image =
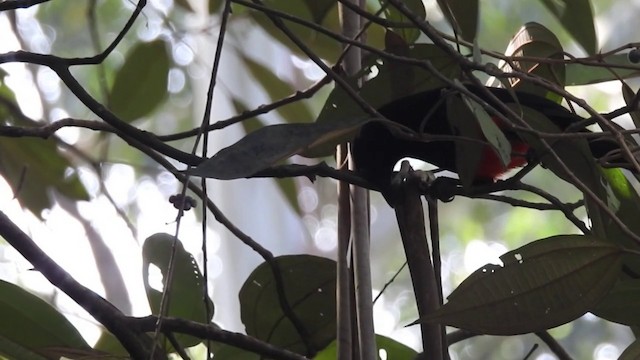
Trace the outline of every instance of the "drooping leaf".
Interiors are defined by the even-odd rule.
[[[412,24],[411,20],[401,11],[391,4],[388,4],[386,0],[379,0],[380,5],[384,7],[384,13],[387,19],[394,22],[400,22],[406,24]],[[408,44],[412,44],[416,42],[421,32],[417,27],[404,27],[395,29],[393,30]],[[408,1],[403,1],[404,5],[415,15],[423,21],[426,17],[426,11],[422,0],[406,0]]]
[[[571,36],[591,55],[596,54],[598,43],[596,33],[592,8],[589,0],[541,0],[548,10],[556,17]]]
[[[294,178],[282,178],[274,180],[287,201],[296,212],[297,214],[301,215],[301,210],[298,201],[298,193],[296,184]],[[242,125],[246,134],[250,133],[265,126],[258,117],[242,121]],[[247,109],[245,107],[237,98],[232,101],[237,113],[241,113]]]
[[[45,140],[34,138],[3,138],[0,142],[0,164],[0,173],[12,188],[15,196],[20,200],[21,204],[40,218],[42,210],[50,208],[53,204],[48,192],[55,190],[71,199],[78,200],[88,200],[88,194],[80,181],[76,172],[71,170],[73,166],[59,151],[53,139]]]
[[[526,57],[547,58],[555,60],[562,60],[564,57],[562,46],[556,36],[548,29],[539,23],[533,22],[529,22],[519,29],[519,30],[509,43],[505,53],[506,56],[520,57]],[[563,87],[566,82],[566,72],[565,65],[561,63],[549,63],[530,61],[513,61],[513,65],[521,71],[530,73],[548,80]],[[512,87],[516,88],[520,91],[524,91],[544,97],[548,95],[552,97],[558,97],[554,94],[547,94],[549,91],[532,83],[516,78],[509,79]],[[510,64],[501,60],[498,67],[505,72],[509,72],[513,71]],[[494,79],[490,84],[496,86],[498,81]]]
[[[157,233],[147,238],[144,243],[142,251],[143,259],[143,279],[150,306],[153,314],[159,314],[162,298],[166,284],[172,250],[175,245],[173,281],[169,295],[169,307],[166,315],[209,324],[214,311],[213,303],[208,295],[204,296],[204,279],[192,255],[184,249],[181,242],[175,239],[175,237],[165,233]],[[151,286],[149,276],[149,268],[152,264],[159,268],[162,274],[163,290],[159,291]],[[202,341],[194,337],[178,335],[178,339],[185,348],[198,344]],[[207,318],[207,308],[209,312]]]
[[[479,16],[479,0],[438,0],[437,2],[442,12],[449,23],[459,36],[463,39],[470,42],[474,41],[476,38],[477,27]]]
[[[623,82],[622,85],[622,91],[623,97],[627,106],[632,106],[636,96],[636,94],[629,85]],[[634,110],[629,112],[630,117],[631,117],[636,128],[640,128],[640,110]]]
[[[109,97],[108,107],[124,121],[130,122],[150,114],[163,102],[167,95],[167,85],[170,62],[164,40],[155,40],[151,42],[137,44],[127,55],[124,63],[117,73]]]
[[[368,120],[364,118],[353,118],[329,123],[291,124],[283,124],[267,126],[251,133],[232,145],[219,151],[219,152],[196,167],[191,174],[197,176],[227,180],[248,177],[276,163],[313,146],[333,139],[352,132]]]
[[[534,332],[558,326],[576,319],[594,308],[613,286],[619,273],[623,253],[620,248],[588,236],[572,235],[561,235],[535,241],[500,257],[504,265],[486,265],[469,276],[448,298],[448,303],[422,321],[436,322],[468,330],[476,333],[498,335],[512,335]]]
[[[283,280],[284,293],[289,304],[308,334],[308,341],[315,352],[324,348],[336,337],[335,270],[335,262],[329,259],[308,255],[288,255],[276,258]],[[263,263],[255,269],[245,282],[239,293],[241,309],[241,319],[246,329],[247,334],[280,347],[306,355],[308,350],[302,341],[301,336],[281,308],[272,271],[267,264]]]
[[[21,288],[13,284],[0,280],[0,316],[2,323],[0,330],[0,341],[3,345],[0,349],[0,353],[15,352],[26,359],[30,357],[37,358],[56,359],[63,353],[67,354],[73,351],[92,350],[75,327],[60,313],[44,301]]]

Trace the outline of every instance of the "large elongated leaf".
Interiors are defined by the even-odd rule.
[[[335,288],[336,275],[334,261],[324,258],[308,255],[279,256],[276,260],[282,274],[286,298],[308,334],[308,341],[315,351],[322,349],[335,339],[335,321],[336,317]],[[245,282],[240,292],[241,318],[246,328],[247,334],[280,347],[303,354],[308,354],[300,335],[281,308],[272,271],[267,264],[263,263],[255,269]]]
[[[165,290],[172,249],[175,242],[175,251],[173,280],[169,297],[169,307],[166,315],[195,321],[203,323],[209,323],[214,311],[213,303],[208,296],[203,294],[204,288],[204,279],[192,255],[184,249],[180,241],[176,241],[175,237],[165,233],[158,233],[146,238],[143,247],[143,280],[151,309],[154,314],[159,314],[162,296]],[[162,292],[151,287],[149,280],[149,268],[151,264],[157,266],[162,274],[164,287]],[[195,337],[182,336],[176,336],[184,346],[189,347],[197,344],[201,341]],[[207,307],[209,312],[207,318]]]
[[[227,180],[248,177],[276,163],[315,145],[352,132],[368,120],[365,118],[353,118],[329,123],[294,124],[281,124],[264,127],[251,133],[232,145],[221,150],[212,157],[206,160],[193,170],[192,175]]]
[[[597,40],[594,21],[593,11],[589,0],[540,0],[547,8],[560,22],[563,26],[584,49],[590,54],[595,54],[597,51]]]
[[[463,39],[472,42],[476,37],[477,27],[479,16],[479,0],[436,0],[442,12],[449,23],[459,36]]]
[[[74,167],[59,151],[54,140],[45,140],[34,138],[1,138],[0,143],[0,173],[11,186],[16,197],[20,200],[21,204],[33,212],[39,218],[43,209],[50,208],[53,204],[49,193],[52,189],[74,200],[88,200],[88,195],[76,173],[69,170]]]
[[[613,69],[609,66],[591,66],[583,64],[572,63],[566,65],[567,71],[567,76],[566,85],[571,86],[584,85],[616,80],[637,77],[640,75],[640,71],[636,69]],[[615,54],[600,59],[600,63],[604,65],[631,65],[626,54]]]
[[[449,296],[448,301],[443,307],[423,320],[461,328],[477,333],[499,335],[511,335],[533,332],[558,326],[573,320],[593,309],[612,287],[619,273],[623,251],[619,248],[591,237],[575,235],[562,235],[535,241],[500,257],[504,265],[486,265],[472,274]]]
[[[109,108],[124,121],[130,122],[149,114],[161,104],[167,95],[167,85],[170,62],[165,43],[162,39],[146,43],[139,43],[127,54],[123,66],[118,70],[109,98]]]
[[[0,318],[2,322],[0,329],[0,354],[20,356],[25,359],[34,358],[58,359],[61,354],[66,354],[76,351],[90,351],[91,349],[77,330],[65,317],[44,301],[21,288],[8,282],[0,281]]]
[[[640,308],[636,305],[640,297],[640,280],[636,279],[629,279],[618,282],[614,287],[598,305],[592,312],[594,314],[607,320],[630,326],[636,326],[640,325]]]

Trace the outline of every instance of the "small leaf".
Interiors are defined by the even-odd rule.
[[[123,120],[129,122],[148,115],[162,103],[167,95],[167,85],[170,62],[164,41],[160,40],[137,44],[127,55],[124,63],[117,73],[110,94],[108,107]]]
[[[147,238],[144,243],[142,252],[143,258],[143,279],[150,306],[153,314],[159,314],[162,297],[165,289],[173,245],[175,249],[173,282],[169,296],[169,307],[166,315],[209,324],[214,311],[213,303],[208,295],[203,295],[204,289],[204,279],[192,255],[184,249],[181,242],[171,235],[164,233],[157,233]],[[149,282],[149,268],[151,264],[157,266],[162,274],[164,287],[162,292],[152,288]],[[202,341],[191,336],[177,336],[178,340],[186,347],[194,346]],[[207,308],[209,313],[207,318]]]
[[[560,235],[536,241],[501,256],[504,266],[488,265],[476,271],[448,296],[448,302],[422,321],[435,322],[464,329],[476,333],[495,335],[513,335],[540,331],[561,325],[576,319],[592,309],[612,287],[619,274],[623,252],[620,248],[588,236],[572,235]]]
[[[540,0],[547,8],[560,22],[563,26],[582,47],[586,50],[588,54],[592,55],[597,52],[597,40],[594,21],[593,11],[589,0]]]
[[[352,118],[341,122],[301,124],[283,124],[267,126],[251,133],[232,145],[221,150],[212,157],[206,160],[193,170],[192,175],[227,180],[248,177],[276,163],[313,146],[329,141],[345,134],[351,133],[368,120],[362,118]]]
[[[275,258],[283,278],[284,293],[293,311],[302,323],[309,335],[308,341],[316,351],[325,347],[336,338],[336,322],[335,283],[336,279],[335,262],[329,259],[308,255],[288,255]],[[263,263],[254,270],[245,282],[240,291],[241,319],[246,329],[247,334],[280,347],[306,355],[307,350],[302,341],[300,335],[286,316],[281,308],[272,271],[267,264]]]
[[[16,352],[20,349],[34,352],[49,359],[54,358],[53,354],[58,353],[63,349],[91,350],[77,329],[61,314],[50,305],[36,296],[13,284],[0,280],[0,317],[2,321],[2,327],[0,327],[0,339],[7,347],[1,347],[5,349],[12,347]]]
[[[622,91],[623,97],[627,106],[631,106],[633,104],[636,97],[636,93],[624,82],[622,82]],[[636,106],[634,110],[629,112],[629,116],[630,115],[636,128],[640,128],[640,110],[638,110],[638,104],[636,101],[635,106]]]

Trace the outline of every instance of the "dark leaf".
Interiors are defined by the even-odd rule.
[[[623,252],[620,248],[588,236],[572,235],[560,235],[536,241],[500,256],[504,266],[488,265],[474,272],[448,297],[448,301],[443,307],[427,317],[424,321],[435,322],[464,329],[476,333],[496,335],[512,335],[534,332],[558,326],[574,320],[592,309],[610,290],[619,274]]]
[[[586,50],[588,54],[592,55],[597,52],[597,40],[594,21],[593,11],[589,0],[540,0],[547,8],[560,22],[569,34]]]
[[[335,339],[336,333],[335,274],[335,262],[329,259],[308,255],[290,255],[278,257],[276,260],[283,277],[285,295],[293,310],[304,326],[309,335],[308,341],[317,350],[322,349]],[[240,292],[241,318],[246,328],[247,334],[280,347],[303,354],[307,350],[294,326],[284,314],[278,299],[273,274],[269,266],[265,262],[255,269],[245,282]]]
[[[164,291],[159,291],[150,286],[149,268],[152,264],[159,268],[162,274],[162,281],[165,288],[172,250],[175,245],[173,282],[171,286],[167,316],[176,317],[203,323],[209,323],[213,315],[214,308],[211,299],[203,294],[205,288],[203,276],[192,255],[184,249],[181,242],[171,235],[164,233],[157,233],[147,238],[143,245],[143,279],[150,306],[153,314],[159,314],[161,301]],[[177,337],[184,347],[188,347],[198,344],[201,340],[193,337],[181,335]],[[207,308],[210,310],[207,318]],[[207,303],[205,306],[205,298]]]
[[[0,173],[10,185],[16,197],[20,200],[21,204],[40,218],[42,210],[51,207],[53,203],[49,195],[50,191],[55,190],[73,200],[88,200],[88,195],[76,172],[71,170],[73,166],[59,151],[54,140],[45,140],[34,138],[1,138],[0,147]]]
[[[251,133],[232,145],[219,151],[216,155],[206,160],[193,170],[192,175],[227,180],[248,177],[295,154],[299,153],[311,147],[325,142],[329,142],[345,134],[351,133],[367,121],[363,118],[352,118],[341,122],[300,124],[281,124],[264,127]]]
[[[635,105],[635,110],[629,112],[629,116],[630,115],[636,128],[640,128],[640,111],[637,109],[639,104],[636,101],[634,105],[634,102],[636,97],[636,93],[627,84],[623,82],[622,85],[622,91],[623,97],[627,106]]]
[[[399,10],[395,6],[388,4],[386,0],[379,0],[380,5],[385,7],[384,10],[385,15],[388,20],[396,22],[401,22],[407,24],[412,24],[411,20],[407,17]],[[420,30],[415,27],[406,27],[394,29],[394,32],[398,34],[407,44],[411,44],[415,43],[421,33]],[[426,17],[426,11],[422,0],[406,0],[402,2],[413,14],[424,20]]]
[[[415,359],[418,354],[416,351],[405,345],[390,338],[380,335],[376,335],[376,343],[378,351],[384,351],[386,354],[386,359]],[[316,360],[332,360],[337,359],[337,344],[334,340],[329,346],[316,355],[313,359]]]
[[[591,313],[610,321],[631,326],[636,325],[640,325],[640,308],[635,305],[640,298],[640,280],[636,279],[626,279],[618,282],[613,288]]]
[[[297,214],[301,214],[301,210],[298,201],[298,193],[296,184],[294,178],[282,178],[280,179],[274,179],[277,185],[285,197],[287,201],[296,212]],[[256,130],[264,127],[264,125],[257,117],[243,121],[242,124],[246,134],[248,134]],[[246,110],[245,106],[237,99],[233,99],[233,103],[237,113],[241,113]]]
[[[636,69],[616,69],[611,67],[617,65],[631,65],[626,54],[615,54],[602,58],[599,63],[603,66],[591,66],[583,64],[573,63],[566,65],[567,73],[567,78],[566,85],[571,86],[584,85],[637,77],[640,75],[640,71]]]
[[[518,33],[512,38],[505,52],[505,56],[546,58],[560,60],[564,59],[563,49],[557,37],[549,30],[541,24],[534,22],[529,22],[519,29]],[[523,61],[514,61],[513,63],[519,70],[530,73],[548,80],[563,87],[566,82],[566,72],[565,65],[556,63],[550,64],[541,62]],[[547,90],[532,83],[526,82],[516,78],[510,79],[511,86],[519,90],[535,94],[543,97],[547,97]],[[505,72],[509,72],[514,71],[508,63],[501,61],[498,66]],[[497,81],[493,80],[493,86],[497,85]]]
[[[459,36],[463,39],[472,42],[476,37],[477,27],[479,15],[479,0],[438,0],[437,2],[442,12],[449,23]]]
[[[148,115],[162,103],[167,95],[167,85],[170,62],[165,42],[161,40],[157,40],[150,42],[137,44],[127,55],[124,63],[117,73],[109,97],[109,108],[124,121],[130,122]]]
[[[8,352],[15,354],[15,358],[26,359],[35,358],[58,359],[61,353],[67,354],[82,350],[88,351],[92,350],[77,330],[64,316],[43,300],[15,285],[4,281],[0,281],[0,317],[2,321],[2,327],[0,327],[0,338],[3,343],[0,349],[0,353]]]

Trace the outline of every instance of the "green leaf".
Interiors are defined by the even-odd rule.
[[[626,279],[618,282],[613,288],[591,313],[610,321],[630,326],[635,325],[640,325],[640,308],[636,305],[640,297],[640,280],[636,279]]]
[[[302,213],[298,201],[298,193],[296,184],[294,178],[282,178],[280,179],[274,179],[274,180],[289,204],[300,216]],[[242,125],[246,134],[250,133],[265,126],[258,117],[242,121]],[[245,112],[246,108],[238,99],[232,99],[232,101],[237,113]]]
[[[631,106],[635,100],[636,94],[631,88],[631,87],[624,82],[622,82],[622,91],[623,97],[627,106]],[[632,119],[634,124],[636,128],[640,128],[640,111],[636,109],[637,110],[630,111],[629,114]]]
[[[0,353],[10,353],[17,354],[25,352],[29,357],[39,358],[36,354],[48,359],[57,359],[61,353],[67,354],[76,350],[92,350],[78,331],[66,318],[46,302],[21,288],[13,284],[0,280],[0,318],[2,322],[0,329]]]
[[[575,63],[566,64],[567,74],[567,78],[566,85],[572,86],[585,85],[635,77],[640,76],[640,71],[636,69],[616,69],[615,65],[631,65],[626,54],[613,54],[598,60],[602,66],[593,66]]]
[[[448,298],[448,302],[422,321],[435,322],[468,330],[475,333],[497,335],[513,335],[534,332],[555,327],[576,319],[592,309],[604,297],[614,284],[620,270],[623,252],[620,248],[592,237],[576,235],[560,235],[536,241],[500,256],[503,266],[489,264],[479,269],[467,278]]]
[[[203,276],[192,255],[184,249],[181,242],[171,235],[164,233],[157,233],[147,238],[143,245],[143,279],[150,306],[153,314],[159,314],[162,298],[166,284],[172,250],[175,245],[173,282],[171,286],[171,292],[168,296],[169,304],[167,316],[181,318],[207,324],[211,320],[214,310],[213,303],[208,295],[202,294],[205,288]],[[157,266],[162,274],[164,287],[162,292],[152,288],[149,282],[149,268],[151,264]],[[178,335],[178,339],[185,348],[198,344],[202,341],[194,337]],[[210,311],[207,317],[207,307]]]
[[[274,72],[275,71],[247,57],[243,56],[241,58],[253,77],[254,77],[273,101],[282,99],[296,93],[296,90],[288,83],[280,79]],[[312,121],[314,117],[305,101],[296,101],[289,104],[277,108],[276,111],[289,123],[308,123]]]
[[[479,0],[438,0],[437,2],[442,12],[449,23],[459,36],[463,39],[472,42],[476,39],[476,34],[478,25],[479,13]]]
[[[117,73],[110,93],[108,107],[124,121],[130,122],[150,114],[164,101],[167,95],[167,85],[170,62],[165,42],[161,40],[156,40],[146,43],[138,43],[127,55],[124,63]]]
[[[387,20],[409,24],[413,22],[394,6],[392,4],[388,4],[386,0],[379,0],[380,5],[384,8],[384,13]],[[394,32],[398,34],[407,44],[412,44],[416,42],[421,33],[419,29],[415,27],[396,28]],[[411,12],[422,20],[426,19],[426,12],[424,4],[421,0],[406,0],[402,2]]]
[[[539,23],[533,22],[529,22],[524,25],[511,40],[505,52],[505,56],[522,57],[529,57],[546,58],[560,60],[564,59],[563,49],[557,37],[548,29]],[[514,61],[513,63],[519,70],[530,73],[548,80],[563,87],[566,82],[566,72],[565,65],[561,63],[548,64],[540,62],[526,61]],[[513,78],[509,80],[512,87],[516,88],[520,91],[524,91],[544,97],[547,97],[547,90],[536,85],[516,78]],[[501,60],[498,66],[502,71],[509,72],[513,71],[512,66]],[[493,80],[493,85],[497,85],[497,81]],[[553,97],[558,95],[551,94]]]
[[[284,293],[291,307],[309,335],[308,341],[315,351],[325,348],[336,336],[336,322],[335,285],[336,277],[334,260],[308,255],[288,255],[276,258],[276,262],[282,274]],[[247,334],[279,347],[306,355],[307,350],[300,336],[281,308],[272,271],[267,264],[263,263],[254,270],[245,282],[240,291],[241,320],[245,326]]]
[[[597,40],[594,21],[593,11],[589,0],[540,0],[545,6],[560,22],[569,34],[586,50],[588,54],[592,55],[597,52]]]
[[[415,359],[418,354],[416,351],[405,345],[390,338],[376,334],[376,343],[379,353],[382,349],[386,354],[386,359]],[[335,340],[332,343],[313,358],[315,360],[332,360],[337,359],[337,344]]]
[[[267,126],[251,133],[232,145],[221,150],[212,157],[206,160],[193,170],[191,175],[226,180],[248,177],[275,164],[280,161],[311,147],[325,142],[329,142],[338,137],[352,132],[368,120],[361,118],[354,118],[347,121],[326,123],[296,124],[283,124]]]
[[[76,172],[70,172],[74,167],[59,151],[54,140],[45,140],[34,138],[3,138],[0,142],[0,158],[0,173],[12,188],[15,195],[23,205],[40,218],[42,210],[49,208],[54,204],[49,196],[49,191],[55,190],[73,200],[88,200],[88,195]]]

